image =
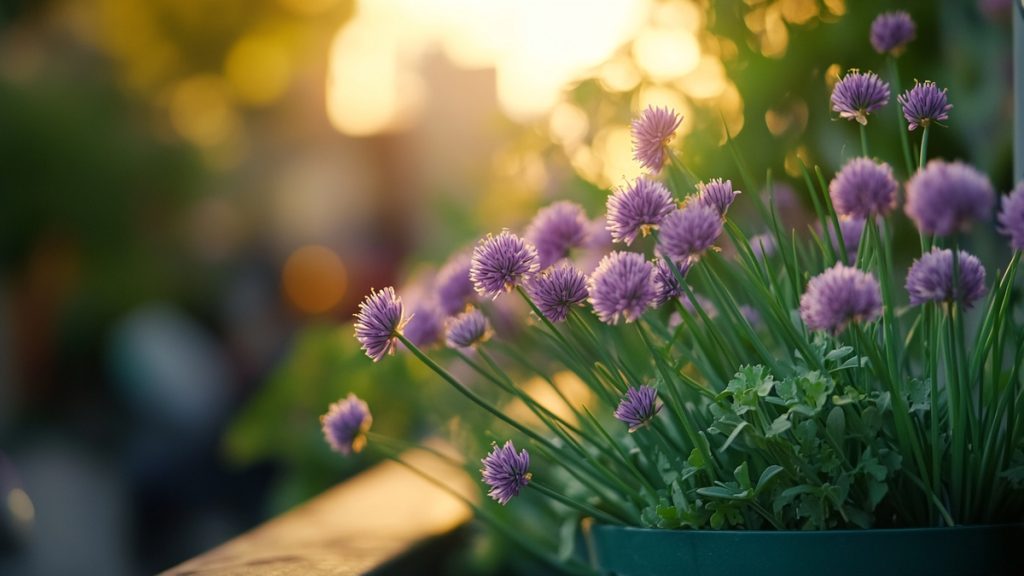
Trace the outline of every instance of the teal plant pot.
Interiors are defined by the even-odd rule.
[[[825,574],[832,576],[1015,576],[1024,575],[1024,524],[1010,524],[943,528],[811,531],[721,531],[663,530],[594,525],[587,535],[591,562],[598,570],[621,576],[650,576],[669,575],[692,576],[819,576]]]

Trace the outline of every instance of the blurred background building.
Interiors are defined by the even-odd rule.
[[[827,104],[830,85],[848,67],[884,69],[866,39],[869,22],[882,8],[907,8],[919,23],[918,39],[901,61],[905,87],[916,78],[949,87],[956,118],[931,141],[940,155],[974,161],[1004,190],[1010,186],[1010,1],[944,3],[823,0],[608,0],[602,3],[568,0],[3,0],[0,11],[0,573],[116,575],[155,572],[196,554],[321,490],[365,464],[337,462],[320,442],[315,416],[345,389],[416,376],[401,362],[371,378],[343,323],[370,287],[402,282],[488,231],[523,225],[544,202],[569,196],[599,216],[608,189],[640,173],[630,157],[628,122],[645,105],[669,105],[684,113],[682,150],[690,167],[703,176],[738,177],[724,145],[727,130],[747,150],[754,169],[799,183],[799,160],[833,171],[855,144],[855,133],[833,121]],[[438,423],[398,405],[393,431],[416,434]],[[880,126],[872,149],[899,154],[895,126]]]

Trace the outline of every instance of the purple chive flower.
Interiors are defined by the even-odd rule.
[[[660,307],[672,299],[680,297],[684,292],[681,284],[668,263],[663,259],[660,258],[654,262],[655,272],[654,277],[655,293],[655,305]],[[677,264],[680,274],[684,279],[692,263],[688,260]]]
[[[881,311],[882,303],[879,282],[870,274],[839,263],[810,280],[805,291],[800,300],[800,315],[806,325],[812,330],[821,330],[836,334],[840,333],[849,322],[870,321],[878,317]]]
[[[1024,182],[1020,182],[1011,193],[1002,199],[1002,208],[997,218],[999,225],[999,231],[1003,234],[1010,237],[1010,246],[1016,250],[1024,250]]]
[[[567,263],[546,270],[531,280],[527,287],[533,301],[547,319],[553,322],[562,322],[566,317],[571,307],[580,305],[587,299],[587,278],[579,269]]]
[[[662,403],[658,398],[656,389],[650,386],[645,385],[638,387],[629,387],[613,414],[615,418],[627,424],[631,433],[649,424],[662,408]]]
[[[526,239],[534,244],[537,250],[540,268],[544,269],[569,255],[570,250],[584,246],[587,236],[589,222],[583,208],[578,204],[568,201],[559,201],[539,210],[527,229],[525,235]]]
[[[907,275],[906,286],[912,305],[918,305],[929,301],[942,302],[950,302],[957,300],[968,308],[986,293],[985,270],[978,258],[964,251],[959,251],[958,263],[959,277],[954,288],[953,274],[954,270],[953,253],[950,249],[942,250],[935,249],[924,254],[913,263]]]
[[[479,309],[472,308],[448,320],[445,339],[446,345],[451,348],[469,348],[489,339],[491,334],[490,323]]]
[[[856,260],[860,243],[866,223],[866,219],[850,218],[839,220],[840,231],[842,235],[843,244],[847,255],[847,263],[852,265]],[[838,238],[833,238],[833,246],[838,252]]]
[[[439,340],[443,331],[443,317],[435,301],[423,299],[415,302],[410,308],[411,312],[402,334],[417,347],[425,347],[433,344]]]
[[[864,219],[873,216],[885,216],[897,205],[898,184],[893,175],[891,167],[883,162],[879,163],[869,158],[861,157],[849,160],[829,184],[830,197],[837,213],[841,216],[845,216]]]
[[[875,50],[880,54],[886,54],[899,55],[908,43],[914,39],[916,34],[916,26],[909,13],[902,11],[893,11],[879,14],[871,24],[870,41]]]
[[[494,300],[499,295],[521,285],[538,270],[537,253],[533,245],[507,230],[503,230],[498,236],[489,235],[478,243],[473,252],[470,274],[476,292],[482,296],[489,296]]]
[[[872,72],[862,73],[856,70],[850,70],[844,77],[835,84],[831,97],[831,102],[833,110],[839,113],[839,117],[851,120],[855,120],[862,125],[867,125],[867,116],[888,103],[890,95],[889,85]]]
[[[724,218],[729,207],[740,193],[740,191],[733,191],[731,181],[718,178],[709,181],[708,183],[699,183],[698,188],[699,192],[698,201],[713,208]]]
[[[763,233],[750,237],[749,243],[754,256],[760,259],[765,259],[774,255],[777,249],[777,244],[774,235],[770,233]]]
[[[948,113],[953,107],[947,100],[947,89],[940,90],[933,82],[927,81],[923,83],[918,83],[912,88],[898,97],[898,101],[902,108],[903,114],[908,123],[908,130],[913,132],[918,126],[926,127],[933,123],[938,123],[948,119]]]
[[[658,247],[664,255],[678,261],[682,261],[697,257],[710,248],[723,230],[722,219],[716,210],[698,202],[688,202],[683,208],[674,210],[662,222],[658,243]]]
[[[333,450],[347,456],[351,454],[360,452],[366,441],[365,434],[372,425],[372,416],[366,403],[360,399],[354,394],[350,393],[346,398],[331,404],[326,414],[320,417],[321,425],[324,437]]]
[[[648,106],[631,124],[634,158],[645,168],[656,174],[660,171],[668,158],[667,150],[670,143],[683,119],[681,115],[668,108],[661,108]]]
[[[601,321],[610,324],[616,324],[620,318],[628,323],[636,320],[654,303],[656,292],[654,281],[654,267],[640,253],[615,251],[605,256],[591,276],[588,284],[589,300]]]
[[[451,316],[465,310],[468,303],[475,299],[476,293],[470,275],[471,259],[468,253],[461,253],[452,257],[439,271],[435,280],[436,292],[439,306],[444,316]]]
[[[659,226],[662,221],[676,206],[671,194],[662,183],[644,178],[639,178],[624,189],[617,189],[606,201],[607,215],[607,229],[615,241],[630,245],[639,234],[646,236],[650,230]]]
[[[490,488],[488,495],[502,505],[506,505],[514,497],[528,484],[533,475],[529,472],[530,459],[528,452],[524,449],[517,454],[514,444],[509,440],[499,448],[495,443],[491,452],[482,460],[483,468],[481,469],[482,479]]]
[[[402,301],[391,286],[378,291],[373,291],[360,304],[354,325],[356,338],[367,355],[375,362],[379,361],[384,355],[393,353],[397,340],[397,335],[404,327],[405,321]]]
[[[770,189],[764,189],[761,193],[762,201],[766,204],[771,204],[774,198],[774,206],[781,220],[784,229],[804,229],[814,218],[804,206],[793,187],[785,182],[772,182]]]
[[[949,163],[939,160],[932,160],[907,182],[905,212],[913,220],[920,231],[925,233],[945,236],[964,228],[974,220],[987,220],[992,212],[995,199],[995,192],[987,176],[970,166],[959,161]]]

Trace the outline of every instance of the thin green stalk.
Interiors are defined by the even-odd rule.
[[[582,437],[585,437],[582,431],[574,425],[556,414],[533,399],[530,395],[516,387],[514,383],[493,359],[487,351],[482,347],[478,347],[477,352],[494,372],[493,373],[499,375],[504,384],[500,386],[507,392],[518,398],[522,401],[540,418],[549,418],[555,422],[560,426],[565,428]],[[469,361],[465,356],[464,360]]]
[[[618,454],[613,450],[616,446],[614,442],[607,446],[593,440],[576,427],[534,400],[527,394],[516,387],[484,349],[478,347],[478,352],[488,365],[497,373],[501,373],[506,380],[510,392],[517,397],[554,433],[565,442],[576,449],[581,458],[588,459],[591,465],[600,470],[601,474],[618,476],[616,472],[612,471],[598,460],[592,458],[592,454],[586,451],[582,444],[563,430],[562,428],[570,430],[613,462],[618,461]],[[618,463],[630,468],[629,460],[623,460]],[[638,479],[643,483],[646,479],[637,472]]]
[[[879,229],[877,219],[869,218],[867,223],[880,257],[877,260],[877,268],[882,289],[883,305],[883,325],[886,339],[885,348],[889,371],[895,378],[895,382],[900,382],[898,370],[900,363],[900,346],[902,341],[894,313],[895,304],[892,293],[892,282],[890,276],[892,269],[892,247],[888,237]]]
[[[902,151],[905,163],[907,176],[910,177],[914,173],[908,135],[908,127],[901,106],[896,106],[896,114],[898,122],[898,131],[900,135]],[[887,61],[894,94],[902,94],[900,76],[896,58],[889,54]]]
[[[607,443],[615,449],[621,459],[634,473],[641,481],[643,486],[653,498],[657,499],[657,490],[638,467],[632,461],[629,456],[623,449],[620,442],[615,441],[600,423],[590,410],[584,406],[584,410],[592,427],[600,433]]]
[[[578,411],[571,401],[566,397],[564,393],[555,383],[552,378],[543,371],[533,362],[526,359],[516,350],[512,346],[504,345],[500,347],[502,355],[512,360],[528,371],[533,373],[547,383],[549,388],[557,395],[563,404],[574,413],[578,419],[581,419]]]
[[[397,337],[418,359],[471,401],[535,442],[555,453],[560,453],[568,457],[572,456],[572,452],[561,451],[551,441],[511,418],[471,390],[466,387],[447,371],[426,355],[403,335],[399,333]],[[612,474],[604,474],[599,470],[589,466],[587,461],[572,457],[570,463],[563,460],[557,460],[564,468],[569,469],[579,466],[598,477],[602,478],[610,484],[617,485],[628,492],[629,488],[623,484],[619,478]]]
[[[930,389],[930,401],[929,428],[931,449],[933,490],[936,494],[940,493],[942,464],[945,451],[941,449],[939,429],[942,405],[938,387],[939,337],[941,330],[937,323],[942,322],[937,303],[929,302],[923,308],[923,312],[926,316],[926,332],[929,336],[927,351],[928,374]]]
[[[675,152],[666,147],[666,152],[670,159],[672,165],[677,168],[687,181],[687,186],[691,191],[692,194],[695,190],[699,180],[685,165]]]
[[[870,157],[868,146],[867,136],[866,131],[866,124],[858,124],[859,128],[860,137],[862,153],[863,157]]]
[[[927,152],[930,129],[930,125],[924,124],[923,130],[918,169],[922,169],[926,163],[927,157]]]
[[[675,391],[675,396],[669,404],[678,422],[682,427],[691,444],[699,450],[704,460],[710,467],[710,474],[713,481],[720,473],[717,463],[694,428],[685,410],[685,404],[678,396],[678,390],[673,386],[669,386],[670,392]],[[667,367],[661,353],[653,344],[640,323],[636,323],[637,331],[644,343],[648,346],[655,361],[656,366],[667,384],[674,382],[673,373]]]
[[[951,493],[950,497],[953,515],[959,515],[961,511],[964,464],[964,446],[967,436],[962,417],[961,405],[965,402],[961,395],[961,390],[955,345],[956,333],[952,317],[952,306],[949,305],[950,312],[945,319],[945,362],[947,378],[946,384],[949,395],[948,405],[949,419],[949,439],[951,446]]]
[[[531,480],[527,486],[538,491],[546,496],[555,500],[569,507],[609,524],[622,525],[627,523],[587,504],[583,503],[561,494],[535,480]]]
[[[842,233],[838,215],[831,203],[831,197],[823,174],[819,166],[815,166],[815,173],[822,195],[822,199],[825,205],[825,210],[832,222],[833,228],[835,232],[839,248],[842,255],[844,264],[851,261],[850,256],[846,250],[846,245]]]

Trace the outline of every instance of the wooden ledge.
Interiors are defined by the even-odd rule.
[[[401,559],[420,550],[432,539],[441,538],[441,546],[450,545],[457,537],[457,529],[471,518],[471,511],[453,496],[394,462],[385,462],[316,497],[310,501],[168,571],[163,575],[275,575],[351,575],[388,572],[387,566],[402,564]],[[444,464],[428,454],[414,451],[406,454],[405,459],[469,498],[475,498],[478,493],[472,481],[463,471]]]

